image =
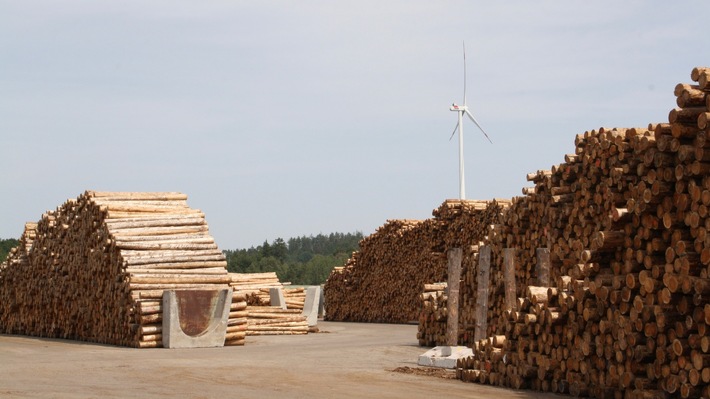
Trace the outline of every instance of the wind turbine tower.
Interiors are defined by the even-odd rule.
[[[492,142],[484,129],[483,129],[469,110],[466,104],[466,67],[465,44],[464,42],[463,50],[464,72],[463,105],[452,104],[450,111],[458,112],[458,122],[450,138],[451,139],[458,128],[459,138],[459,198],[463,200],[466,197],[465,192],[464,159],[463,142],[463,118],[464,114],[470,118],[473,122],[481,131],[492,145]]]

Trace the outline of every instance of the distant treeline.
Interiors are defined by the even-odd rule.
[[[15,247],[20,243],[17,239],[0,239],[0,263],[2,263],[7,257],[11,249]]]
[[[324,283],[334,267],[343,265],[353,252],[359,250],[359,242],[363,237],[361,232],[355,233],[332,233],[328,235],[320,234],[316,236],[291,238],[285,241],[281,238],[277,238],[270,243],[266,241],[261,245],[247,249],[225,250],[229,271],[241,273],[276,272],[281,282],[290,282],[295,285],[316,285]]]

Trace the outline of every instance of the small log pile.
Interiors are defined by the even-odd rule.
[[[420,346],[435,346],[446,341],[447,313],[447,296],[446,291],[447,283],[424,284],[424,292],[420,294],[421,306],[421,311],[419,317],[419,326],[417,336]]]
[[[303,310],[305,299],[305,289],[302,287],[298,287],[294,288],[283,288],[282,290],[286,303],[287,309],[296,309]],[[249,306],[270,306],[271,304],[270,288],[259,288],[258,290],[252,291],[248,298]]]
[[[283,309],[273,306],[249,306],[247,318],[246,334],[250,336],[265,335],[300,335],[309,333],[309,327],[306,316],[302,315],[302,311],[297,309]]]
[[[460,361],[458,373],[463,380],[591,397],[666,398],[710,397],[710,301],[710,236],[706,233],[710,226],[710,140],[710,68],[695,68],[690,75],[695,84],[679,84],[675,91],[678,107],[669,112],[669,123],[651,124],[647,128],[601,129],[577,136],[575,154],[567,155],[563,164],[527,176],[536,186],[524,190],[525,197],[515,199],[486,244],[491,245],[493,262],[490,283],[487,339],[473,343],[475,357]],[[506,287],[504,253],[508,247],[514,265],[515,287]],[[506,301],[506,288],[512,288],[517,299]]]
[[[246,294],[249,306],[270,306],[270,288],[282,288],[284,297],[286,301],[287,309],[296,309],[303,310],[306,296],[306,290],[302,287],[287,288],[286,284],[280,282],[275,272],[266,272],[262,273],[229,273],[231,280],[230,286],[234,289]]]
[[[280,282],[275,272],[266,272],[264,273],[229,273],[231,280],[230,286],[244,294],[249,307],[245,314],[244,324],[239,324],[247,335],[292,335],[305,334],[310,331],[314,333],[317,329],[313,328],[309,329],[306,317],[302,313],[305,301],[305,289],[301,287],[295,288],[284,288],[284,284]],[[271,306],[270,288],[282,288],[288,309],[284,310],[277,307]]]
[[[246,293],[249,306],[270,306],[269,288],[283,288],[284,285],[280,282],[275,272],[265,272],[263,273],[228,273],[231,279],[230,286],[235,290]]]
[[[168,289],[227,289],[231,280],[227,273],[225,258],[209,234],[203,213],[187,206],[185,195],[180,193],[132,193],[87,191],[76,199],[68,201],[54,211],[46,212],[36,225],[28,225],[19,245],[0,269],[0,332],[62,338],[139,347],[157,347],[162,345],[162,293]],[[244,323],[245,295],[235,293],[229,325],[233,327]],[[228,340],[229,345],[243,343],[244,335],[232,328]]]
[[[298,310],[302,311],[304,307],[305,303],[306,295],[306,289],[303,287],[294,287],[292,288],[285,288],[283,292],[286,303],[287,309],[291,309]]]

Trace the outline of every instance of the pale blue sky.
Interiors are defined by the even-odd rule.
[[[424,219],[447,198],[458,196],[458,141],[449,139],[457,118],[447,107],[462,99],[462,41],[466,41],[468,68],[468,106],[494,141],[491,146],[469,122],[464,126],[467,198],[485,199],[520,195],[526,174],[562,162],[565,153],[573,152],[575,135],[594,128],[646,126],[650,122],[664,122],[675,103],[674,84],[689,81],[692,67],[709,65],[707,3],[700,1],[503,1],[297,1],[0,1],[0,186],[0,238],[19,237],[25,224],[88,189],[112,191],[179,191],[188,195],[190,206],[205,211],[212,234],[222,249],[244,248],[274,239],[322,233],[359,231],[369,235],[388,219]]]

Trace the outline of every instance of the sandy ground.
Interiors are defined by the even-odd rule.
[[[415,325],[399,325],[320,322],[319,327],[322,332],[303,336],[274,336],[248,337],[246,346],[202,349],[134,349],[62,340],[0,335],[0,398],[262,398],[436,398],[444,394],[447,398],[559,398],[559,396],[527,391],[516,391],[462,382],[454,379],[394,372],[395,368],[417,368],[417,358],[427,349],[417,346]]]

